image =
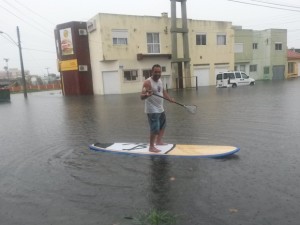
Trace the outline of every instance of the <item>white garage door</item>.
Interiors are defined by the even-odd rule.
[[[207,86],[211,85],[209,83],[209,68],[194,68],[194,76],[198,77],[197,78],[197,86]],[[196,86],[196,84],[193,84],[193,86]],[[194,80],[193,82],[195,82]]]
[[[217,74],[221,72],[225,72],[228,71],[228,66],[216,66],[215,69],[215,78]]]
[[[298,65],[298,76],[300,76],[300,63],[298,63],[297,67]]]
[[[119,75],[117,71],[107,71],[109,72],[104,72],[102,73],[103,77],[103,86],[104,94],[120,94],[120,80]]]

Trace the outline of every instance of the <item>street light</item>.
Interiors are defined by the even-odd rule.
[[[24,97],[27,98],[27,92],[26,81],[25,77],[23,61],[22,52],[21,44],[20,39],[20,35],[19,28],[17,25],[17,31],[18,43],[14,41],[14,40],[11,36],[6,33],[2,31],[0,31],[0,34],[5,34],[19,49],[20,60],[21,68],[22,78],[24,94]]]

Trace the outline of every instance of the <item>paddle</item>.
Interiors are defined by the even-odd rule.
[[[153,95],[157,96],[158,97],[162,98],[168,101],[176,104],[183,107],[189,112],[193,114],[195,114],[197,111],[197,106],[195,105],[186,105],[179,103],[175,101],[172,101],[164,97],[153,93]]]

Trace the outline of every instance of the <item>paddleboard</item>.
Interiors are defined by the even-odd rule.
[[[162,151],[158,153],[149,152],[149,145],[146,143],[96,143],[89,145],[90,149],[95,151],[117,153],[139,155],[144,155],[167,156],[173,156],[188,157],[211,158],[219,158],[228,156],[233,154],[239,151],[240,149],[236,147],[232,146],[207,145],[188,145],[176,144],[156,145],[155,147]]]

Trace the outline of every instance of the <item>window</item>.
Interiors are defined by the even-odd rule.
[[[265,66],[267,67],[264,67],[264,74],[269,74],[269,67]]]
[[[196,45],[206,45],[206,34],[200,33],[198,34],[196,34]]]
[[[246,66],[244,65],[240,65],[240,71],[241,71],[245,72],[246,70]]]
[[[138,71],[136,70],[126,70],[128,71],[124,71],[124,80],[127,81],[137,81],[138,79]]]
[[[216,79],[218,80],[222,80],[222,74],[218,74]]]
[[[149,70],[144,70],[142,71],[144,79],[146,79],[150,77],[151,75],[151,69],[147,69]]]
[[[224,34],[218,34],[217,37],[217,45],[226,45],[226,35]]]
[[[161,69],[162,72],[166,72],[166,66],[162,66]]]
[[[128,43],[128,31],[124,29],[116,29],[112,30],[112,37],[113,45],[127,45]]]
[[[250,65],[250,72],[256,72],[257,70],[257,65]]]
[[[229,73],[228,75],[229,79],[235,79],[235,77],[234,73]]]
[[[248,75],[242,72],[241,75],[243,79],[248,79],[249,78]]]
[[[147,33],[147,45],[148,53],[160,53],[160,46],[159,33]]]
[[[243,53],[243,43],[235,43],[235,50],[234,48],[235,52],[236,53]]]
[[[289,62],[288,65],[288,73],[294,73],[294,62]]]
[[[253,48],[254,49],[258,49],[258,43],[253,43],[252,49]]]
[[[282,50],[282,43],[275,43],[275,50]]]
[[[237,78],[241,78],[241,76],[240,72],[235,72],[235,77]]]

